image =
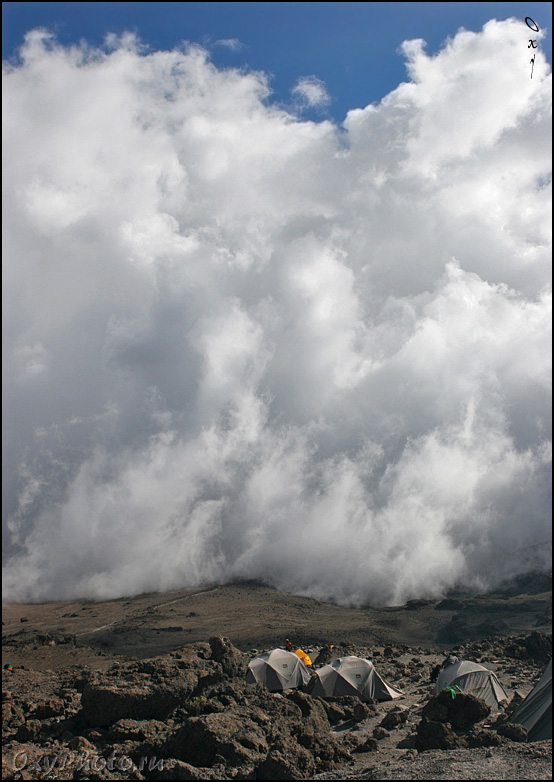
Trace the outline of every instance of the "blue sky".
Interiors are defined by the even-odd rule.
[[[290,91],[300,77],[315,76],[325,84],[331,99],[329,104],[306,112],[305,116],[321,119],[330,116],[341,122],[350,108],[361,107],[381,99],[407,77],[403,57],[397,49],[405,39],[422,38],[427,42],[427,54],[437,51],[446,38],[455,34],[460,27],[477,32],[491,17],[500,20],[513,16],[523,19],[528,15],[549,32],[541,45],[551,63],[551,42],[552,8],[550,3],[489,3],[485,2],[421,3],[366,3],[358,2],[328,3],[132,2],[4,2],[2,6],[2,58],[13,58],[28,29],[43,26],[54,32],[61,44],[84,40],[100,46],[106,34],[133,30],[152,50],[173,48],[185,41],[200,43],[210,49],[213,62],[220,66],[249,67],[270,74],[274,100],[286,105],[291,102]],[[239,41],[241,46],[233,48],[220,41]]]

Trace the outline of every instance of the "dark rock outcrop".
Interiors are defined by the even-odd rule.
[[[506,740],[501,737],[495,732],[488,730],[480,730],[473,728],[465,736],[467,743],[470,748],[489,747],[497,747],[503,745]]]
[[[450,691],[444,690],[431,698],[422,711],[423,716],[429,720],[443,723],[449,722],[455,730],[465,730],[484,719],[490,714],[491,709],[484,701],[469,694],[459,693],[453,699]]]
[[[260,780],[288,780],[310,778],[316,770],[316,765],[312,754],[307,750],[289,738],[284,738],[273,745],[265,759],[259,764],[256,770],[256,778]]]
[[[122,719],[142,720],[147,719],[164,719],[177,707],[192,695],[197,687],[204,682],[211,682],[222,677],[221,666],[203,659],[198,655],[199,649],[186,649],[185,657],[168,656],[129,663],[110,670],[104,675],[96,674],[88,677],[83,686],[81,701],[83,719],[91,726],[108,726]]]
[[[407,721],[408,713],[406,709],[400,706],[396,706],[384,717],[379,726],[387,730],[395,727]]]
[[[452,730],[449,724],[440,722],[433,721],[423,718],[417,728],[417,734],[415,742],[415,746],[418,752],[433,749],[442,749],[446,750],[467,747],[467,741],[457,736]]]
[[[243,775],[255,774],[258,779],[300,779],[322,770],[332,768],[335,762],[345,756],[345,751],[338,740],[331,734],[330,725],[323,702],[299,691],[292,691],[285,696],[271,693],[261,685],[248,685],[234,681],[206,688],[203,713],[191,715],[188,704],[173,713],[172,718],[180,723],[161,751],[159,745],[155,745],[162,756],[174,758],[198,768],[214,767],[220,764]],[[225,705],[224,709],[212,709],[216,704]]]
[[[364,741],[354,750],[356,753],[375,752],[379,749],[377,738],[373,738],[369,737]]]
[[[209,643],[211,651],[211,659],[220,664],[224,675],[230,678],[239,678],[243,679],[246,676],[249,657],[236,648],[227,637],[215,637],[210,638]]]
[[[497,728],[497,733],[501,736],[503,736],[513,741],[520,742],[526,742],[528,738],[526,728],[521,725],[508,722],[500,724]]]
[[[530,659],[533,659],[537,664],[546,665],[552,656],[552,635],[542,634],[534,630],[524,641],[524,646]]]
[[[252,719],[247,709],[239,707],[224,713],[215,713],[189,718],[177,732],[171,743],[171,756],[197,767],[211,767],[218,756],[228,765],[233,767],[254,766],[267,757],[269,748],[265,732],[259,723]]]
[[[361,701],[355,696],[332,696],[323,699],[318,698],[326,712],[329,722],[332,724],[342,721],[354,719],[354,709]]]

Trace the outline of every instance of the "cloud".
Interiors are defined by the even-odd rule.
[[[350,110],[341,128],[328,121],[306,122],[272,104],[265,74],[214,67],[203,48],[145,53],[133,36],[112,37],[106,50],[59,46],[45,31],[28,34],[19,65],[4,67],[4,451],[4,591],[9,600],[89,596],[103,598],[243,577],[263,579],[279,588],[345,603],[398,603],[414,597],[442,595],[454,585],[482,588],[530,567],[548,567],[550,559],[551,371],[551,74],[540,50],[530,79],[525,24],[510,20],[488,23],[480,33],[459,32],[432,58],[418,41],[404,44],[410,77],[377,104]],[[296,96],[312,106],[324,102],[325,87],[311,78],[298,81]]]
[[[226,39],[219,39],[215,42],[214,46],[220,46],[228,49],[234,52],[238,51],[244,47],[243,43],[239,39],[235,38],[230,38]]]
[[[48,354],[41,342],[37,342],[33,345],[27,345],[14,349],[14,363],[17,368],[15,371],[19,382],[25,382],[25,379],[31,379],[47,371],[48,367]]]
[[[302,104],[311,107],[319,107],[327,105],[330,101],[330,97],[328,93],[325,85],[321,80],[314,76],[306,76],[299,79],[291,91],[294,97],[298,98]]]

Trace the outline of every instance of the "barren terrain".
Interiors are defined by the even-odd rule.
[[[421,600],[390,608],[346,608],[280,592],[258,583],[236,583],[101,602],[81,601],[3,606],[3,665],[10,664],[3,681],[4,736],[3,778],[116,779],[266,779],[270,778],[371,779],[551,779],[551,742],[520,743],[495,732],[509,701],[526,696],[538,678],[551,652],[551,576],[536,575],[515,581],[493,595],[453,595],[442,601]],[[284,644],[286,636],[311,654],[316,666],[319,649],[332,643],[335,656],[355,654],[373,659],[378,672],[405,692],[402,700],[376,704],[353,717],[352,704],[319,705],[301,692],[284,698],[244,686],[244,666],[255,653]],[[422,709],[433,695],[430,672],[453,647],[461,657],[478,661],[496,672],[509,696],[499,715],[492,713],[469,731],[458,732],[447,749],[423,749],[417,738]],[[207,751],[194,754],[177,740],[203,728],[197,743]],[[116,706],[117,693],[134,693],[136,699]],[[139,757],[155,757],[159,766],[141,768]],[[112,767],[115,756],[125,757],[127,765]],[[75,762],[59,765],[68,752]],[[229,639],[218,652],[218,639]],[[222,741],[227,729],[234,738]],[[215,727],[206,734],[210,720]]]

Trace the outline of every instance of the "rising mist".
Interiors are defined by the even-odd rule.
[[[20,64],[4,66],[4,597],[11,600],[108,597],[243,578],[258,578],[285,590],[346,603],[398,603],[414,597],[439,596],[455,584],[484,588],[530,568],[547,568],[551,554],[551,75],[540,49],[530,78],[525,24],[490,21],[480,33],[460,32],[431,58],[420,40],[404,43],[408,78],[378,104],[350,110],[343,123],[304,121],[271,102],[269,79],[262,73],[216,68],[201,47],[144,54],[138,41],[127,35],[104,50],[60,47],[44,30],[28,34]],[[325,87],[313,80],[302,84],[305,96]]]

